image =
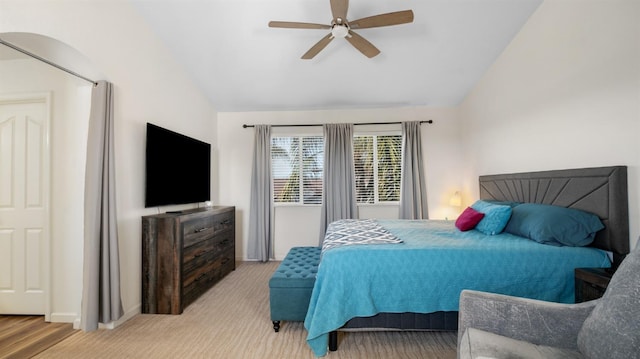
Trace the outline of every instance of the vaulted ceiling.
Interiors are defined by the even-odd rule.
[[[321,29],[288,29],[267,27],[270,20],[329,24],[332,19],[330,0],[166,0],[160,1],[132,0],[134,6],[187,69],[218,110],[223,112],[424,106],[454,106],[459,104],[518,32],[540,4],[542,0],[350,0],[347,15],[349,21],[378,14],[411,9],[415,15],[412,23],[356,31],[382,51],[377,57],[367,58],[343,39],[336,38],[312,60],[303,60],[299,57],[330,31]]]
[[[426,106],[437,107],[458,105],[465,97],[519,31],[543,0],[349,0],[347,18],[351,21],[369,16],[410,9],[414,15],[413,23],[382,27],[354,30],[380,50],[380,54],[372,58],[367,58],[343,38],[336,38],[310,61],[300,57],[330,31],[326,29],[304,29],[272,28],[267,25],[273,20],[325,24],[329,25],[333,18],[329,0],[129,0],[141,16],[209,98],[217,111],[230,112]]]

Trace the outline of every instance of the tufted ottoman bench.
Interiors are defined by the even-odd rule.
[[[296,321],[304,321],[306,316],[311,295],[314,285],[317,271],[320,259],[321,247],[293,247],[288,253],[276,270],[269,281],[270,295],[270,306],[271,318],[275,332],[279,331],[281,320]]]

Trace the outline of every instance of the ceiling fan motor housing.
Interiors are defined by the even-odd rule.
[[[332,32],[333,37],[339,38],[343,38],[347,36],[349,32],[349,26],[345,24],[343,25],[334,24],[331,29],[331,34]]]

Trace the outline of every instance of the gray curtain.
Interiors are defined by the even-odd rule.
[[[265,262],[272,258],[272,221],[273,215],[271,177],[271,137],[270,133],[271,127],[268,125],[256,125],[254,129],[255,131],[255,139],[251,185],[251,195],[249,227],[248,258],[259,260]]]
[[[108,323],[119,319],[123,314],[123,310],[120,292],[120,281],[116,205],[114,149],[113,98],[112,85],[105,81],[99,81],[92,92],[87,151],[85,182],[83,290],[80,328],[85,331],[98,329],[98,323]]]
[[[320,245],[322,245],[327,226],[332,222],[339,219],[348,219],[357,218],[355,179],[353,156],[353,124],[325,124],[323,127],[325,144],[324,149],[323,190],[323,199],[321,217]]]
[[[421,139],[421,127],[419,121],[402,122],[402,132],[403,144],[401,189],[399,219],[427,219],[428,217],[426,188],[424,174]]]

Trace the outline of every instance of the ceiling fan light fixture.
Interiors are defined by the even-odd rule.
[[[330,29],[330,32],[308,50],[301,58],[307,60],[311,59],[315,56],[331,42],[335,38],[344,38],[354,47],[364,55],[371,58],[379,54],[380,50],[364,38],[351,30],[352,28],[356,30],[411,23],[414,18],[412,10],[406,10],[380,14],[359,19],[352,21],[347,21],[347,13],[349,0],[330,0],[331,11],[333,19],[329,25],[309,23],[278,21],[273,21],[269,22],[269,27],[309,29]]]
[[[333,37],[339,38],[343,38],[347,36],[349,32],[349,30],[348,26],[344,25],[340,25],[334,24],[331,30]]]

